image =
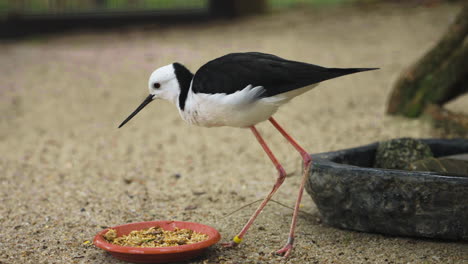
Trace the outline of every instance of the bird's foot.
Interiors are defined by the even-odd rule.
[[[238,235],[240,236],[235,236],[232,241],[223,243],[221,245],[226,248],[232,248],[237,246],[241,243],[243,239],[242,240],[242,235]]]
[[[293,247],[294,237],[292,236],[290,236],[287,241],[287,242],[284,247],[277,251],[276,252],[277,255],[281,255],[285,257],[286,258],[291,254]]]
[[[239,245],[238,244],[238,243],[233,242],[235,241],[229,241],[231,242],[227,242],[221,243],[221,246],[225,248],[233,248]]]
[[[284,247],[277,251],[276,252],[277,255],[281,255],[286,258],[291,254],[293,248],[293,244],[288,242]]]

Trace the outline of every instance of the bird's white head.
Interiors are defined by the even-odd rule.
[[[171,102],[176,103],[178,96],[180,93],[180,86],[176,76],[174,64],[170,64],[159,68],[154,71],[151,75],[148,82],[149,90],[149,94],[154,96],[152,99],[162,99],[167,100]]]
[[[179,97],[182,90],[186,92],[188,91],[193,75],[186,67],[179,63],[173,63],[156,69],[151,75],[148,82],[149,94],[136,110],[119,125],[119,129],[147,105],[155,99],[161,99],[169,101],[177,105]]]

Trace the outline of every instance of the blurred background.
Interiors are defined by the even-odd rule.
[[[89,243],[97,232],[107,226],[158,219],[173,219],[200,222],[217,227],[226,240],[239,231],[254,209],[249,206],[226,218],[228,213],[264,197],[277,173],[249,130],[232,128],[202,128],[187,125],[180,117],[176,107],[168,102],[152,103],[121,129],[116,128],[148,94],[148,77],[156,68],[175,62],[182,63],[193,72],[208,61],[231,52],[257,51],[328,67],[380,67],[378,71],[359,73],[328,81],[281,108],[274,117],[310,153],[326,152],[393,138],[467,137],[463,114],[468,115],[467,66],[466,16],[459,16],[466,1],[418,0],[184,0],[0,0],[0,154],[0,263],[118,263]],[[317,209],[310,197],[304,197],[302,210],[308,213],[299,217],[297,246],[289,263],[463,263],[466,244],[392,237],[334,229],[320,222]],[[271,252],[278,249],[286,239],[292,210],[276,204],[269,204],[240,248],[226,251],[217,246],[196,263],[280,262]],[[293,206],[300,181],[300,156],[267,121],[257,127],[290,175],[274,198],[280,202]],[[455,129],[446,125],[447,112],[442,112],[439,128],[424,119],[421,108],[400,106],[397,101],[414,103],[423,98],[422,106],[435,102],[454,115]],[[402,101],[398,87],[416,91]],[[416,80],[430,88],[420,93],[417,85],[407,86]],[[450,93],[434,92],[441,87]],[[415,71],[421,64],[429,67]]]
[[[302,6],[312,6],[316,7],[357,4],[366,5],[382,2],[389,2],[413,5],[434,5],[444,0],[411,0],[407,1],[395,0],[257,0],[253,1],[243,0],[228,0],[224,1],[214,0],[87,0],[80,1],[72,0],[0,0],[0,7],[0,36],[16,36],[35,32],[40,29],[42,31],[53,31],[81,27],[101,27],[144,22],[164,22],[199,21],[212,18],[229,17],[237,17],[252,14],[259,14],[272,11],[280,11],[281,9]]]

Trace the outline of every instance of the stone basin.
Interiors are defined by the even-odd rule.
[[[313,165],[310,171],[306,189],[316,204],[323,220],[326,224],[340,228],[366,232],[372,232],[402,236],[410,236],[458,240],[468,240],[468,176],[457,176],[431,172],[396,170],[373,168],[375,154],[379,143],[374,143],[369,145],[327,153],[313,154]],[[439,157],[464,153],[468,153],[468,139],[421,139],[429,145],[435,157]]]

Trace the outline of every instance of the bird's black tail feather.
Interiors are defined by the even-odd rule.
[[[326,68],[326,72],[328,72],[333,75],[337,75],[334,77],[338,77],[341,76],[355,73],[360,72],[375,70],[380,69],[378,68]]]
[[[307,85],[308,85],[328,80],[355,73],[360,72],[373,70],[380,69],[378,68],[327,68],[313,65],[312,71],[307,72],[307,77],[304,78],[308,81]]]

